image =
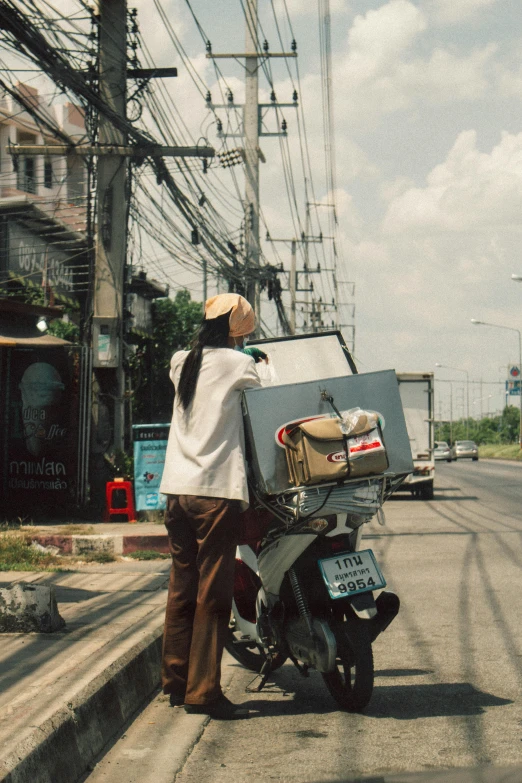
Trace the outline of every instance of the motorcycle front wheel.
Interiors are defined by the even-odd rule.
[[[374,673],[373,655],[369,630],[365,622],[355,618],[347,618],[345,622],[335,622],[332,627],[337,643],[337,665],[333,672],[322,674],[325,683],[331,695],[338,704],[344,709],[351,712],[358,712],[364,709],[370,700],[373,691]]]
[[[264,652],[258,645],[253,642],[249,645],[235,643],[241,639],[241,635],[236,629],[236,624],[233,617],[230,622],[225,643],[225,648],[231,656],[245,668],[254,672],[259,673],[266,659]],[[286,658],[280,654],[276,654],[272,660],[272,671],[281,667],[285,662]]]

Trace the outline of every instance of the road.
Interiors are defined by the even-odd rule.
[[[344,780],[387,773],[485,765],[505,766],[522,763],[522,614],[519,591],[522,565],[522,465],[489,461],[437,464],[435,500],[426,502],[399,495],[385,504],[387,526],[368,525],[365,543],[374,550],[390,587],[400,595],[403,604],[398,618],[374,644],[376,674],[374,695],[363,715],[345,714],[336,708],[316,671],[303,680],[291,665],[285,665],[260,695],[246,695],[243,690],[252,676],[233,663],[226,669],[231,679],[228,695],[235,701],[247,703],[254,714],[249,720],[233,723],[207,722],[178,774],[182,759],[176,745],[190,728],[192,717],[168,706],[163,696],[157,697],[88,777],[89,783],[149,782],[222,783],[275,780],[296,783],[321,783]]]

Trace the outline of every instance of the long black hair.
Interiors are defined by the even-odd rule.
[[[184,362],[177,390],[177,394],[183,410],[187,410],[194,397],[202,361],[203,347],[223,348],[228,346],[229,326],[230,311],[213,319],[203,320],[195,337],[190,351]]]

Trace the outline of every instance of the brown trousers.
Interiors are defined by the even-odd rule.
[[[231,611],[236,549],[240,527],[240,506],[238,501],[219,498],[169,495],[167,501],[167,509],[165,518],[172,560],[163,640],[162,683],[164,693],[184,697],[187,704],[207,704],[220,697],[221,662]]]

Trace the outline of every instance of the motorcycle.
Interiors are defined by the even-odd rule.
[[[345,485],[317,488],[289,494],[272,504],[255,495],[254,513],[264,516],[266,531],[260,543],[242,543],[237,547],[233,606],[225,649],[243,666],[258,674],[246,691],[259,693],[272,673],[289,659],[304,677],[312,667],[319,671],[330,694],[343,710],[359,712],[370,702],[374,680],[372,643],[391,623],[399,611],[400,602],[397,595],[384,589],[386,582],[371,549],[360,549],[363,527],[376,513],[381,517],[383,500],[394,490],[383,477]],[[376,598],[373,593],[382,590]]]

